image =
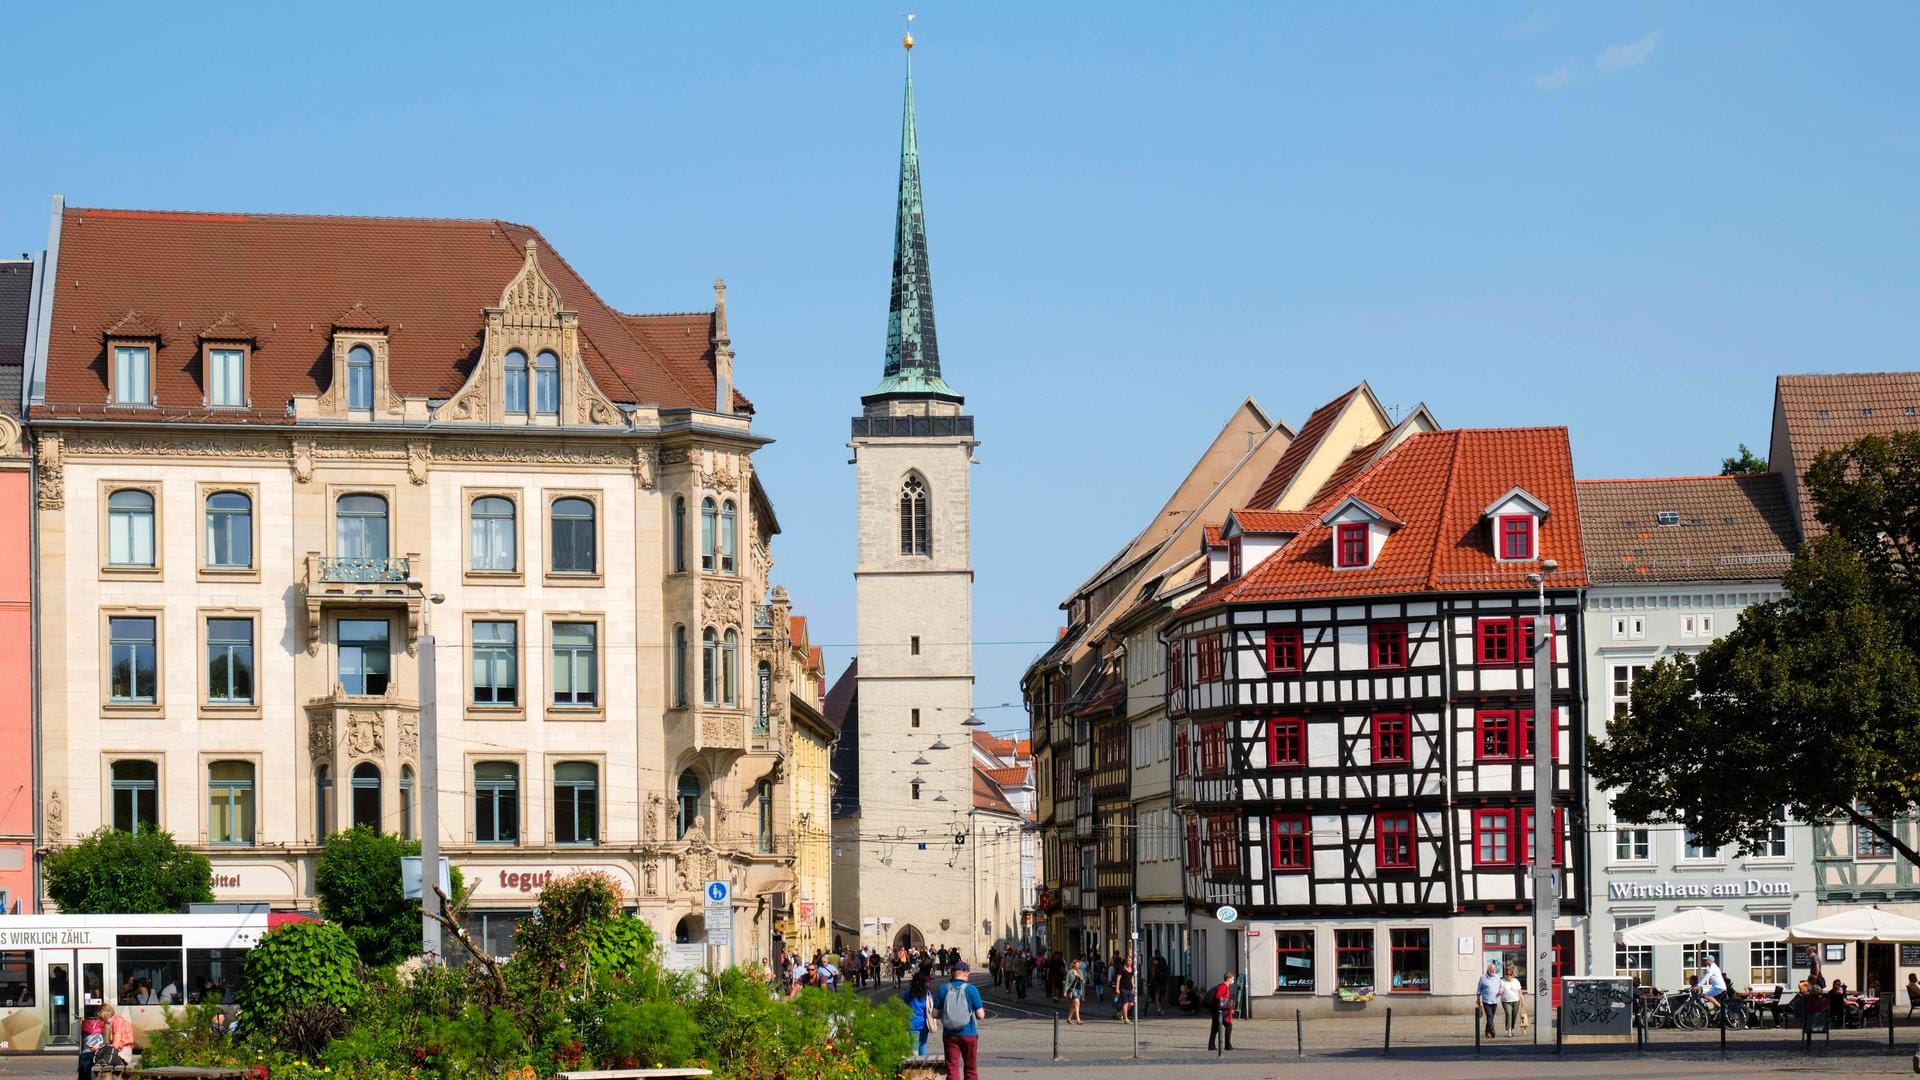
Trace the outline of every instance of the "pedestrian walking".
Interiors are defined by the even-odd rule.
[[[954,963],[951,977],[940,997],[939,1018],[942,1026],[943,1046],[948,1068],[948,1080],[978,1080],[978,1021],[985,1018],[984,1004],[979,991],[969,983],[970,967],[963,959]]]
[[[1085,1026],[1081,1016],[1081,1004],[1085,995],[1086,985],[1084,962],[1077,960],[1071,965],[1066,978],[1066,989],[1069,1002],[1069,1013],[1067,1023]]]
[[[1134,1010],[1137,991],[1137,983],[1133,957],[1129,955],[1125,961],[1120,964],[1114,978],[1114,989],[1116,1005],[1116,1020],[1125,1023],[1135,1022],[1135,1014]]]
[[[1504,987],[1497,962],[1489,962],[1477,985],[1477,1000],[1484,1017],[1484,1035],[1490,1039],[1495,1037],[1495,1017],[1504,995]]]
[[[1502,995],[1501,999],[1504,1015],[1504,1030],[1510,1036],[1515,1032],[1522,996],[1522,987],[1517,975],[1517,965],[1507,964],[1502,982]]]
[[[1091,972],[1095,991],[1095,1001],[1105,1003],[1110,972],[1107,963],[1096,953],[1092,962]]]
[[[910,1009],[909,1031],[916,1035],[916,1055],[924,1057],[932,1021],[935,1016],[932,992],[926,979],[917,975],[900,997]]]
[[[1148,994],[1147,1001],[1163,1016],[1166,1011],[1166,995],[1169,974],[1164,954],[1154,953],[1148,966]]]
[[[1210,995],[1211,1015],[1210,1030],[1207,1050],[1214,1050],[1219,1040],[1221,1050],[1233,1050],[1231,1042],[1235,1003],[1233,988],[1236,978],[1236,973],[1229,971],[1223,974],[1220,982]]]

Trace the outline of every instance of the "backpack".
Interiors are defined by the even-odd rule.
[[[940,1018],[944,1031],[957,1032],[973,1022],[973,1011],[969,1004],[966,984],[958,982],[951,982],[945,992],[940,1014]]]

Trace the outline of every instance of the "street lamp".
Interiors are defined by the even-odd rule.
[[[1551,1011],[1554,924],[1559,902],[1557,883],[1553,878],[1554,836],[1554,733],[1558,722],[1552,707],[1554,633],[1545,598],[1545,580],[1559,568],[1555,560],[1543,559],[1540,572],[1527,574],[1526,581],[1537,589],[1537,613],[1533,636],[1533,690],[1534,820],[1532,834],[1533,855],[1531,872],[1534,880],[1534,959],[1531,988],[1534,999],[1532,1031],[1536,1045],[1547,1038],[1545,1030]]]
[[[446,600],[443,593],[432,593],[426,597],[428,603],[423,610],[422,634],[418,643],[421,799],[421,860],[422,950],[429,964],[439,961],[442,951],[442,926],[437,917],[442,914],[439,893],[438,758],[437,735],[436,648],[431,626],[431,610]],[[410,577],[406,583],[412,589],[424,591],[424,581]]]

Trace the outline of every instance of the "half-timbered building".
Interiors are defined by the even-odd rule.
[[[1535,721],[1531,656],[1544,612],[1552,655],[1553,734],[1556,862],[1563,867],[1557,953],[1571,961],[1573,920],[1584,910],[1581,847],[1580,589],[1586,582],[1567,437],[1563,429],[1403,430],[1381,447],[1357,449],[1298,509],[1236,509],[1205,542],[1208,586],[1167,625],[1167,710],[1176,727],[1176,781],[1195,931],[1222,945],[1228,967],[1244,967],[1256,1016],[1277,994],[1308,1010],[1379,996],[1455,1009],[1488,960],[1517,963],[1527,979]],[[1236,908],[1241,919],[1228,926],[1214,917],[1222,904]],[[1558,566],[1535,587],[1547,558]]]

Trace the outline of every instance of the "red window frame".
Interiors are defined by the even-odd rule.
[[[1303,873],[1308,871],[1310,866],[1311,830],[1308,816],[1299,814],[1275,815],[1270,824],[1272,866],[1275,873]]]
[[[1299,627],[1281,627],[1269,629],[1266,636],[1266,660],[1268,674],[1302,671],[1303,657],[1302,633]]]
[[[1194,817],[1186,816],[1184,823],[1184,835],[1186,850],[1186,864],[1189,872],[1197,872],[1201,867],[1202,852],[1198,820]]]
[[[1475,653],[1477,663],[1484,665],[1512,665],[1517,659],[1514,646],[1516,635],[1515,620],[1509,617],[1477,619],[1475,623],[1476,644]]]
[[[1210,635],[1197,639],[1197,677],[1200,682],[1217,682],[1223,678],[1223,663],[1221,643],[1218,635]]]
[[[1516,815],[1514,810],[1505,808],[1490,808],[1473,811],[1473,858],[1475,867],[1515,866],[1516,851],[1513,832]],[[1504,846],[1504,853],[1487,853],[1487,840],[1498,838]]]
[[[1225,723],[1217,721],[1199,725],[1198,772],[1204,776],[1215,776],[1227,774],[1227,735]]]
[[[1534,558],[1534,518],[1529,515],[1501,515],[1497,520],[1499,543],[1499,558],[1503,560],[1530,560]]]
[[[1406,812],[1381,813],[1376,820],[1375,851],[1377,868],[1383,870],[1411,870],[1417,868],[1413,814]]]
[[[1241,867],[1239,840],[1237,829],[1239,819],[1235,816],[1223,815],[1208,818],[1207,836],[1209,869],[1215,874],[1238,873]]]
[[[1404,669],[1407,663],[1407,636],[1405,623],[1377,623],[1369,626],[1368,631],[1370,668],[1383,670]]]
[[[1185,685],[1185,650],[1181,642],[1174,642],[1170,648],[1169,679],[1170,689],[1176,690],[1183,689]]]
[[[1228,558],[1229,564],[1228,575],[1230,579],[1237,579],[1243,574],[1243,557],[1242,538],[1237,535],[1228,539]]]
[[[1393,928],[1389,932],[1391,993],[1430,993],[1432,986],[1432,965],[1431,932],[1425,928]],[[1403,974],[1410,976],[1417,972],[1426,976],[1426,986],[1414,985],[1412,979],[1401,980]]]
[[[1181,725],[1175,735],[1175,757],[1176,777],[1186,777],[1190,771],[1190,744],[1188,732],[1185,725]]]
[[[1533,760],[1535,756],[1534,751],[1534,712],[1531,708],[1517,711],[1515,727],[1520,741],[1520,755],[1522,760]],[[1556,720],[1550,732],[1550,754],[1556,762],[1559,757],[1560,745],[1556,710]]]
[[[1297,718],[1271,718],[1268,725],[1268,765],[1273,768],[1303,768],[1306,764],[1306,730],[1304,720]]]
[[[1478,709],[1475,715],[1475,760],[1481,762],[1516,760],[1516,733],[1515,712],[1510,709]]]
[[[1530,865],[1532,861],[1531,847],[1535,814],[1531,807],[1522,807],[1517,814],[1519,837],[1513,846],[1519,853],[1519,865]],[[1554,811],[1553,840],[1554,850],[1552,865],[1563,866],[1565,862],[1565,812],[1563,807],[1555,806]]]
[[[1346,523],[1335,526],[1335,563],[1339,568],[1359,568],[1368,566],[1370,562],[1370,527],[1364,523]]]
[[[1371,747],[1371,761],[1376,764],[1402,764],[1410,762],[1411,735],[1410,718],[1404,714],[1382,714],[1372,717],[1370,725]]]

